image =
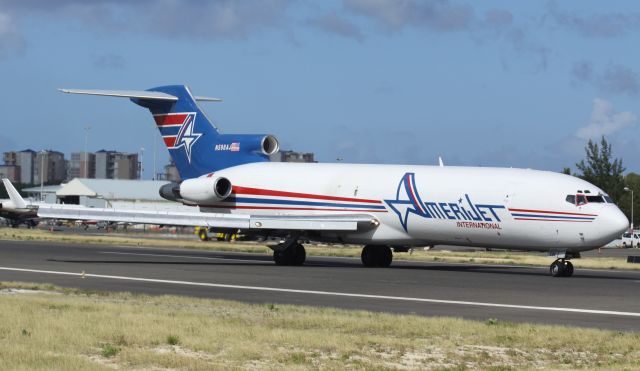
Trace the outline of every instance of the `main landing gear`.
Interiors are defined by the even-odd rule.
[[[393,255],[390,247],[383,245],[365,245],[363,249],[361,254],[361,258],[362,262],[365,267],[389,267],[392,261]]]
[[[561,259],[557,259],[551,264],[550,268],[550,272],[553,277],[570,277],[573,275],[574,269],[572,264],[569,260]]]
[[[305,249],[303,245],[297,242],[297,239],[292,241],[286,241],[274,247],[273,248],[273,255],[274,261],[276,265],[285,266],[300,266],[304,264],[306,257],[306,253]]]

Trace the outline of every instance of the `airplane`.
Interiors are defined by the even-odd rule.
[[[0,199],[0,217],[5,219],[8,225],[14,228],[18,228],[20,224],[24,224],[30,228],[37,226],[39,222],[37,214],[37,206],[22,200],[24,202],[16,201],[16,193],[19,198],[19,194],[13,185],[10,185],[10,187],[6,187],[10,197],[10,199]],[[15,192],[13,196],[11,192]]]
[[[218,101],[220,99],[194,96],[185,85],[170,85],[139,91],[59,89],[65,93],[129,98],[133,103],[149,109],[183,181],[164,185],[158,192],[166,199],[194,206],[195,212],[168,212],[88,208],[65,205],[39,205],[38,217],[64,219],[87,219],[139,223],[201,226],[283,237],[283,242],[271,248],[276,265],[303,265],[306,258],[305,248],[299,240],[310,240],[363,245],[361,259],[364,267],[390,267],[394,254],[417,246],[454,245],[546,252],[555,259],[550,266],[550,274],[555,277],[570,277],[574,271],[571,259],[579,258],[581,252],[601,247],[620,235],[629,227],[629,221],[608,195],[599,188],[579,178],[555,172],[510,168],[447,166],[440,160],[437,166],[329,163],[292,163],[270,162],[268,157],[279,150],[278,140],[271,134],[250,135],[222,134],[197,105],[201,101]]]

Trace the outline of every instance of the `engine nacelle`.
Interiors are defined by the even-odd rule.
[[[204,204],[221,201],[228,197],[232,191],[232,184],[226,177],[206,177],[204,178],[197,178],[184,180],[179,186],[179,197],[181,200],[197,204]]]
[[[256,135],[252,134],[225,134],[219,136],[218,142],[221,143],[214,146],[214,151],[226,151],[248,153],[256,153],[267,156],[273,155],[279,151],[279,142],[274,136],[261,134]]]
[[[180,183],[173,182],[164,185],[160,187],[159,191],[159,195],[163,198],[170,201],[178,202],[182,202],[182,199],[180,195]]]

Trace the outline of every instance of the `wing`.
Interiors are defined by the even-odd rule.
[[[78,220],[96,220],[142,224],[154,224],[192,226],[205,226],[209,227],[260,230],[355,231],[362,229],[369,229],[379,225],[378,220],[372,216],[367,214],[333,215],[304,215],[300,216],[276,215],[247,215],[219,213],[134,210],[107,208],[90,208],[72,205],[40,204],[37,213],[39,217],[44,218]]]

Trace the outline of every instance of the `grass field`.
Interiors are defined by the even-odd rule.
[[[65,232],[51,232],[39,230],[0,228],[0,239],[6,239],[36,241],[50,241],[71,243],[106,244],[171,248],[183,248],[205,250],[263,253],[272,253],[265,244],[240,242],[217,242],[213,241],[205,242],[194,240],[175,238],[160,238],[119,235],[103,235],[77,234]],[[431,251],[425,251],[418,249],[411,254],[403,253],[395,254],[394,259],[401,260],[430,261],[438,262],[500,264],[518,265],[549,266],[553,260],[540,254],[530,253],[500,251],[488,252],[484,251],[468,252],[446,251],[437,250]],[[572,260],[575,268],[619,269],[640,270],[640,264],[627,263],[624,258],[585,258]],[[307,255],[320,256],[360,257],[361,252],[361,246],[322,246],[306,245]]]
[[[534,369],[640,369],[640,334],[544,325],[516,324],[488,319],[484,321],[388,314],[286,305],[254,305],[225,301],[166,296],[150,296],[121,293],[88,292],[43,285],[4,282],[0,286],[0,368],[15,370],[59,369],[70,370],[131,369],[310,369],[487,369],[491,370]]]

